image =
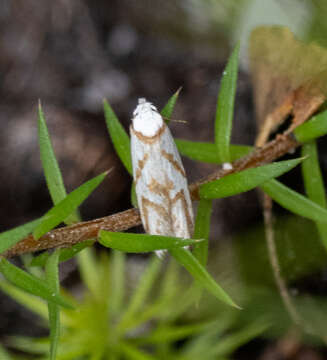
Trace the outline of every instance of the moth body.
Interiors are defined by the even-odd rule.
[[[148,234],[158,235],[173,236],[183,238],[191,238],[193,234],[193,210],[184,168],[179,154],[169,129],[154,105],[141,98],[133,114],[132,123],[130,127],[131,141],[131,150],[133,173],[138,204],[144,229]],[[160,256],[163,252],[156,252]]]

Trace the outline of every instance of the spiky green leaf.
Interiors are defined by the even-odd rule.
[[[72,258],[81,251],[85,248],[90,246],[93,245],[95,240],[90,239],[76,244],[69,248],[66,248],[60,249],[59,260],[59,262],[64,262]],[[43,252],[43,253],[33,258],[29,266],[37,266],[41,267],[45,265],[50,255],[48,252]]]
[[[202,162],[219,164],[223,163],[217,153],[217,148],[215,144],[206,142],[198,142],[179,139],[175,139],[176,144],[178,149],[181,154],[193,160]],[[230,145],[230,161],[234,161],[250,153],[253,149],[252,147],[244,145]]]
[[[179,95],[181,88],[179,88],[171,97],[161,111],[161,113],[162,117],[167,121],[165,122],[169,122]]]
[[[55,227],[63,221],[85,200],[95,189],[104,179],[108,172],[106,172],[86,182],[79,187],[73,191],[66,197],[56,205],[47,212],[43,217],[43,222],[34,230],[33,235],[37,239]]]
[[[45,281],[38,278],[24,271],[3,258],[0,261],[0,270],[6,279],[18,287],[26,291],[27,292],[40,297],[52,303],[68,308],[73,308],[73,306],[65,299],[60,295],[54,292],[48,285]]]
[[[304,123],[295,129],[294,132],[296,139],[300,142],[305,142],[310,141],[319,137],[327,134],[327,110],[313,117],[308,121]]]
[[[109,232],[102,229],[99,234],[99,242],[104,246],[112,248],[116,250],[133,253],[140,253],[149,252],[157,250],[161,250],[170,249],[176,247],[187,246],[195,244],[203,240],[185,239],[174,237],[144,234],[123,233],[117,232]]]
[[[276,180],[271,180],[260,186],[264,192],[268,194],[271,198],[285,208],[292,212],[296,214],[318,222],[327,222],[327,210],[309,199],[286,186]]]
[[[231,298],[211,276],[195,257],[193,256],[191,252],[183,248],[174,248],[169,250],[170,254],[191,274],[197,282],[220,300],[229,305],[234,307],[239,308],[239,307]]]
[[[291,160],[277,162],[271,164],[249,169],[223,177],[223,178],[204,184],[200,186],[200,197],[206,199],[211,199],[227,197],[248,191],[264,183],[272,178],[277,177],[290,170],[300,163],[304,159],[300,158]]]
[[[306,194],[310,200],[316,203],[322,207],[326,209],[326,195],[325,188],[319,164],[317,148],[315,141],[310,142],[306,143],[302,146],[302,155],[307,158],[302,162],[302,171]],[[327,223],[321,222],[316,222],[316,225],[320,234],[323,244],[327,250]]]
[[[42,223],[43,219],[41,218],[36,220],[35,220],[18,227],[15,228],[4,232],[0,234],[0,254],[4,252],[13,246],[32,232],[38,225]]]
[[[65,198],[67,194],[65,188],[62,176],[53,148],[47,127],[43,111],[40,103],[39,102],[38,115],[38,135],[39,139],[40,155],[46,181],[53,203],[56,204]],[[80,217],[77,211],[76,211],[67,218],[65,222],[68,224],[80,221]]]
[[[217,152],[220,162],[231,162],[230,151],[230,142],[234,109],[235,96],[237,83],[238,63],[240,45],[237,44],[230,57],[223,73],[218,97],[215,122],[215,141]]]
[[[132,175],[132,167],[130,145],[130,140],[128,135],[116,116],[108,102],[104,99],[104,113],[108,131],[115,149],[120,159],[128,172]]]
[[[50,360],[56,360],[56,357],[59,340],[60,332],[60,307],[56,304],[49,302],[48,305],[49,320],[50,334]],[[48,259],[46,266],[46,277],[47,283],[50,288],[54,294],[59,294],[59,276],[58,272],[59,256],[60,252],[57,248],[51,255]]]
[[[210,230],[210,221],[212,209],[212,200],[200,199],[197,210],[197,214],[195,222],[194,233],[194,238],[200,238],[205,239],[203,242],[193,245],[193,250],[192,252],[196,259],[205,267],[207,263],[208,251],[208,242]]]

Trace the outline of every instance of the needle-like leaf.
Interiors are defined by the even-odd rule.
[[[44,299],[48,301],[59,305],[65,307],[69,308],[73,308],[71,304],[65,299],[60,295],[53,291],[52,290],[45,281],[38,278],[24,271],[3,258],[0,261],[0,270],[7,280],[22,289],[34,295],[39,296]]]
[[[234,109],[235,96],[237,83],[238,63],[240,45],[238,43],[229,59],[223,74],[220,87],[217,104],[215,124],[215,141],[217,152],[220,162],[231,162],[230,151],[230,142]]]
[[[119,121],[108,102],[104,99],[104,110],[105,118],[108,130],[110,136],[115,149],[120,159],[128,172],[132,175],[132,167],[130,147],[130,141],[129,137],[127,133]]]
[[[211,276],[195,257],[193,256],[191,252],[183,248],[175,248],[169,250],[170,254],[191,274],[197,282],[220,300],[229,305],[241,309],[231,298],[220,286]]]
[[[206,142],[198,142],[179,139],[175,139],[176,144],[178,149],[181,154],[193,160],[202,162],[220,164],[223,163],[217,153],[217,148],[215,144]],[[252,147],[243,145],[230,145],[230,161],[234,161],[250,153],[253,149]]]
[[[240,172],[229,175],[217,180],[204,184],[200,186],[200,197],[206,199],[222,198],[238,194],[252,189],[275,177],[277,177],[290,170],[300,163],[304,159],[300,158],[286,161],[282,161],[255,168],[251,168]]]
[[[53,148],[50,138],[41,104],[39,102],[38,115],[38,133],[39,139],[40,155],[46,181],[53,203],[56,204],[65,198],[67,194],[65,188],[62,176]],[[79,213],[75,211],[67,218],[65,222],[69,224],[80,221]]]
[[[170,249],[176,247],[180,247],[192,245],[202,241],[202,240],[185,239],[174,237],[144,234],[123,233],[115,232],[109,232],[102,229],[99,234],[99,241],[102,245],[121,251],[135,253],[152,252],[150,251]]]
[[[57,349],[59,340],[60,332],[60,307],[56,304],[49,302],[48,303],[49,322],[50,330],[50,360],[56,360]],[[48,285],[55,294],[59,294],[59,280],[58,269],[60,249],[56,249],[51,255],[48,259],[46,266],[46,279]]]
[[[79,187],[73,191],[66,197],[56,205],[47,212],[43,217],[43,221],[34,231],[33,235],[37,239],[52,229],[63,221],[87,198],[104,179],[108,172],[106,172],[86,182]]]
[[[15,228],[4,232],[0,234],[0,254],[7,250],[32,232],[38,225],[42,223],[43,219],[41,218],[36,220],[35,220],[18,227]]]

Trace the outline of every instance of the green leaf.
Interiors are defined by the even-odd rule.
[[[310,200],[314,201],[316,203],[322,207],[326,208],[326,196],[325,189],[321,172],[319,165],[316,143],[314,142],[308,142],[302,146],[302,154],[305,159],[302,163],[302,171],[305,187],[306,192]]]
[[[181,89],[182,88],[179,88],[168,101],[164,107],[161,111],[161,113],[162,117],[167,121],[165,122],[169,122],[170,119],[172,114]]]
[[[212,357],[213,358],[220,358],[223,356],[228,356],[242,346],[260,335],[269,328],[269,323],[259,320],[243,328],[237,332],[228,335],[224,338],[219,340],[216,344],[211,347],[208,352]]]
[[[217,153],[217,148],[215,144],[206,142],[199,142],[191,141],[180,139],[175,139],[175,142],[180,153],[185,156],[193,160],[203,162],[210,163],[221,164],[220,158]],[[253,149],[252,147],[244,145],[230,145],[230,161],[234,161],[250,153]]]
[[[0,345],[0,359],[3,360],[13,360],[13,359],[1,344]]]
[[[117,251],[113,251],[111,255],[112,264],[111,281],[112,285],[111,304],[111,312],[115,315],[119,314],[124,304],[125,277],[126,275],[125,269],[126,265],[126,256],[123,252]]]
[[[10,230],[4,232],[0,234],[0,254],[4,252],[13,246],[21,240],[30,234],[43,220],[42,218],[35,220],[23,225]]]
[[[76,244],[69,248],[66,248],[60,249],[59,262],[63,262],[68,260],[74,257],[74,256],[85,248],[90,246],[94,244],[95,240],[90,239]],[[33,258],[29,266],[37,266],[41,267],[45,265],[50,255],[47,251],[46,251],[41,254]]]
[[[162,263],[157,256],[153,256],[141,277],[129,303],[124,313],[118,326],[119,332],[123,333],[126,328],[128,328],[131,323],[133,323],[133,318],[138,315],[138,313],[144,304],[159,273],[160,268]]]
[[[45,281],[38,278],[24,271],[3,258],[0,261],[0,270],[6,279],[18,287],[26,291],[27,292],[40,297],[48,301],[70,309],[74,307],[60,295],[52,291],[46,283]]]
[[[308,121],[299,126],[294,130],[294,134],[296,138],[299,142],[307,142],[324,135],[327,134],[327,110],[313,117]]]
[[[38,239],[43,235],[55,227],[59,224],[65,219],[85,200],[104,179],[108,172],[105,172],[83,184],[79,187],[73,191],[66,197],[56,205],[47,212],[43,217],[43,222],[35,229],[33,234],[36,239]]]
[[[56,304],[49,302],[48,305],[49,318],[50,334],[50,360],[56,360],[57,349],[59,340],[60,332],[60,307]],[[60,251],[57,248],[51,255],[48,259],[46,266],[46,277],[47,283],[50,288],[54,294],[59,294],[59,277],[58,273],[59,255]]]
[[[117,232],[109,232],[102,229],[99,233],[99,242],[104,246],[117,250],[126,252],[137,253],[152,252],[150,251],[170,249],[176,247],[187,246],[195,244],[202,240],[185,239],[174,237],[162,236],[158,235],[140,234],[127,233]]]
[[[191,274],[197,282],[220,300],[229,305],[238,308],[240,307],[234,303],[234,302],[231,298],[220,286],[211,276],[195,257],[193,256],[191,252],[183,248],[174,248],[169,250],[170,254]]]
[[[229,175],[217,180],[204,184],[200,186],[200,197],[206,199],[213,199],[227,197],[248,191],[275,177],[277,177],[290,170],[300,163],[304,159],[301,158],[297,159],[282,161],[254,168],[252,168]]]
[[[271,198],[285,208],[292,212],[296,214],[318,222],[327,221],[327,210],[300,194],[289,188],[276,180],[271,180],[260,186],[264,192],[268,194]]]
[[[212,201],[210,200],[200,199],[197,210],[197,214],[195,222],[194,234],[193,238],[201,238],[206,240],[198,244],[193,245],[193,250],[192,252],[195,257],[200,263],[201,265],[205,267],[207,263],[208,251],[208,242],[210,230],[210,221],[212,209]]]
[[[96,298],[101,298],[100,293],[103,293],[101,286],[100,279],[98,275],[98,270],[97,266],[98,262],[93,248],[87,248],[83,250],[85,251],[80,252],[77,257],[79,266],[79,270],[82,281],[92,294]]]
[[[302,147],[302,155],[307,158],[302,162],[302,171],[306,194],[310,200],[316,203],[322,207],[326,209],[326,197],[325,188],[319,164],[317,149],[315,141],[306,143]],[[327,250],[327,223],[320,222],[316,222],[316,225],[323,243]]]
[[[128,135],[119,121],[109,104],[105,99],[104,102],[104,112],[108,131],[112,141],[115,149],[120,159],[128,172],[132,175],[132,167],[130,145],[130,140]]]
[[[5,293],[26,309],[33,312],[39,316],[46,321],[48,318],[48,310],[47,305],[42,299],[28,293],[19,288],[6,280],[2,279],[0,282],[0,287],[1,291]]]
[[[137,347],[133,346],[131,342],[129,343],[121,341],[119,344],[119,348],[121,352],[122,352],[124,356],[123,357],[124,359],[137,360],[156,360],[157,358],[142,351]]]
[[[215,142],[220,162],[231,162],[230,151],[230,141],[232,126],[234,107],[235,96],[237,83],[238,63],[240,45],[238,43],[229,59],[223,74],[220,87],[217,104],[215,124]]]
[[[38,131],[40,151],[40,155],[46,181],[52,200],[55,205],[61,201],[67,196],[61,172],[57,161],[54,152],[45,120],[44,114],[40,103],[39,102],[38,115]],[[80,221],[80,217],[76,211],[75,213],[71,214],[67,220],[66,218],[68,224]]]
[[[155,344],[169,342],[174,342],[185,339],[190,336],[200,332],[204,331],[207,324],[205,323],[195,323],[197,324],[185,325],[176,325],[178,326],[165,325],[157,328],[152,331],[148,336],[141,339],[136,343],[140,344],[151,344],[151,343]]]

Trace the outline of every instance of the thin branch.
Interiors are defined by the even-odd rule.
[[[265,229],[265,236],[271,265],[276,284],[280,293],[281,298],[284,303],[286,309],[292,320],[297,326],[301,327],[303,324],[302,320],[295,307],[290,296],[286,283],[282,277],[279,263],[275,240],[273,224],[272,205],[272,199],[267,195],[263,193],[263,210]]]
[[[1,255],[5,257],[10,257],[42,250],[60,247],[68,247],[91,238],[96,238],[101,229],[109,231],[124,231],[141,224],[141,219],[138,210],[133,208],[123,212],[90,221],[83,222],[70,226],[55,229],[42,236],[39,240],[35,240],[32,235],[25,238],[6,252]],[[255,150],[250,154],[234,162],[232,170],[226,170],[222,169],[212,174],[201,180],[190,185],[191,196],[193,200],[198,200],[199,196],[198,191],[201,184],[218,179],[229,174],[241,171],[245,169],[259,166],[270,162],[293,150],[300,145],[291,135],[279,135],[275,139],[264,146]]]

